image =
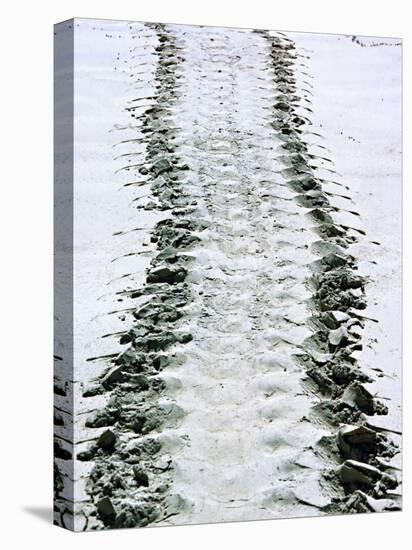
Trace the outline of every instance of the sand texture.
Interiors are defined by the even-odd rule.
[[[55,415],[55,522],[78,531],[110,528],[186,524],[397,510],[401,509],[401,293],[400,289],[401,179],[400,45],[398,40],[78,19],[55,27],[62,36],[74,30],[74,244],[73,365],[68,363],[65,337],[56,340]]]

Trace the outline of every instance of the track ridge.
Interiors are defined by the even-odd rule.
[[[334,223],[334,212],[340,210],[331,204],[330,198],[323,190],[324,179],[318,175],[320,166],[313,165],[319,156],[310,153],[305,136],[309,133],[310,119],[300,113],[302,87],[298,87],[295,72],[298,57],[293,41],[285,37],[274,37],[267,33],[262,33],[269,42],[278,94],[274,109],[273,127],[281,134],[284,144],[279,147],[285,151],[283,158],[286,183],[296,194],[295,199],[306,211],[315,224],[314,229],[320,238],[310,246],[320,258],[311,265],[313,273],[308,282],[312,290],[312,315],[309,321],[315,333],[305,341],[304,352],[297,357],[317,389],[326,398],[314,408],[314,413],[333,428],[333,435],[322,444],[341,466],[325,475],[332,483],[339,482],[344,488],[345,496],[335,497],[326,510],[332,512],[381,511],[387,509],[400,509],[395,491],[399,482],[388,461],[398,452],[397,446],[385,433],[370,425],[369,416],[387,414],[387,407],[367,391],[365,384],[373,380],[363,372],[355,354],[362,349],[362,331],[365,319],[361,311],[366,308],[366,279],[357,273],[356,259],[348,252],[350,245],[357,241],[357,234],[352,228]],[[320,157],[323,161],[331,159]]]
[[[175,503],[166,493],[171,474],[171,461],[161,437],[161,429],[179,423],[184,412],[165,394],[166,384],[160,374],[174,359],[168,351],[176,342],[184,344],[193,337],[184,329],[184,309],[190,300],[189,287],[185,282],[191,260],[185,253],[198,238],[194,233],[203,229],[198,222],[188,218],[193,200],[185,193],[183,181],[187,166],[180,162],[174,142],[177,133],[169,113],[179,93],[177,68],[181,55],[175,39],[161,24],[147,24],[157,35],[157,64],[155,74],[156,94],[145,107],[132,105],[127,108],[131,118],[138,121],[138,140],[143,139],[146,145],[145,161],[135,164],[132,153],[123,155],[129,159],[123,170],[137,172],[139,179],[129,185],[150,184],[150,199],[135,206],[138,210],[160,210],[166,214],[151,233],[150,240],[157,249],[147,271],[145,284],[140,288],[125,290],[123,294],[141,304],[132,312],[135,319],[132,327],[120,335],[120,343],[129,347],[115,358],[110,367],[91,389],[85,391],[86,396],[104,392],[110,392],[110,400],[106,406],[93,412],[86,421],[87,428],[105,428],[94,445],[77,456],[78,460],[94,462],[87,490],[92,497],[94,509],[88,514],[96,516],[96,524],[91,528],[143,526],[173,514]]]

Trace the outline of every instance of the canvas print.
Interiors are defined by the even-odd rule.
[[[401,39],[87,19],[75,19],[55,25],[55,257],[54,496],[55,524],[78,531],[397,511],[401,509]]]

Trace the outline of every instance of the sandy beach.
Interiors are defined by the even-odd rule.
[[[55,523],[77,531],[110,528],[192,524],[401,510],[401,116],[401,43],[396,39],[77,19],[54,27],[61,43],[74,32],[73,118],[73,351],[68,340],[68,326],[57,302],[55,335]],[[62,227],[57,239],[57,287],[67,285],[67,228]],[[68,176],[62,169],[56,180],[59,198]],[[57,106],[66,99],[57,87]],[[63,166],[67,159],[57,156],[55,161]]]

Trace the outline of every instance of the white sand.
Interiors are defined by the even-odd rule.
[[[277,171],[282,169],[268,114],[273,103],[273,84],[265,67],[265,39],[247,31],[171,26],[171,30],[185,50],[185,60],[179,70],[184,77],[174,113],[181,156],[191,169],[185,181],[210,225],[193,253],[194,259],[189,276],[196,298],[186,311],[185,326],[194,336],[192,343],[175,347],[182,364],[162,373],[170,388],[164,400],[178,404],[186,414],[178,428],[164,429],[160,436],[174,442],[172,492],[183,497],[184,510],[164,523],[199,523],[320,514],[335,489],[319,485],[320,471],[334,466],[326,457],[315,456],[310,449],[329,429],[313,422],[302,422],[319,398],[302,383],[305,374],[292,358],[305,338],[312,334],[307,322],[310,313],[305,302],[311,295],[304,283],[309,274],[309,264],[317,258],[308,248],[317,238]],[[117,337],[103,337],[129,329],[133,321],[130,313],[137,303],[117,293],[141,285],[154,247],[148,244],[148,233],[165,214],[133,209],[133,200],[149,193],[149,186],[123,186],[140,178],[136,169],[122,170],[126,165],[144,163],[145,146],[119,142],[137,137],[126,108],[131,100],[151,94],[156,59],[150,47],[153,31],[137,23],[107,22],[76,19],[75,62],[75,353],[74,380],[82,386],[106,369],[108,360],[86,360],[122,351]],[[365,372],[378,366],[384,373],[371,390],[388,399],[389,416],[372,419],[400,432],[400,196],[400,46],[363,47],[344,36],[289,34],[302,54],[308,54],[307,73],[297,75],[313,86],[311,121],[323,139],[313,139],[327,147],[352,203],[335,197],[331,202],[359,213],[360,217],[339,213],[346,224],[363,227],[367,233],[350,251],[358,260],[361,273],[370,278],[367,288],[368,308],[364,314],[380,321],[367,323],[359,360]],[[76,390],[76,441],[92,436],[83,426],[85,412],[100,405],[108,396],[84,400]],[[88,474],[84,463],[76,463],[75,479]],[[79,499],[88,499],[80,482],[74,495]],[[327,191],[345,190],[333,184]]]

